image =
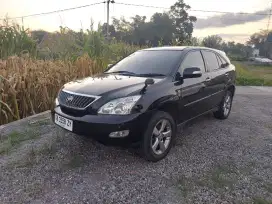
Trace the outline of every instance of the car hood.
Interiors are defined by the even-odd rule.
[[[148,79],[144,77],[128,76],[112,74],[103,74],[92,77],[85,78],[81,80],[76,80],[68,83],[64,85],[63,89],[67,91],[75,92],[76,93],[92,95],[97,96],[102,96],[107,94],[116,93],[116,94],[125,96],[137,91],[141,90],[144,86],[145,80]],[[153,80],[157,83],[163,79],[159,79],[157,78]]]

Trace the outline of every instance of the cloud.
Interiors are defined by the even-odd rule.
[[[251,22],[255,22],[267,18],[267,15],[257,15],[260,14],[269,13],[270,9],[266,9],[264,10],[258,11],[254,13],[250,14],[234,14],[230,13],[221,15],[217,15],[209,17],[205,19],[201,18],[198,18],[196,24],[195,22],[195,27],[196,29],[200,29],[214,27],[223,27],[246,23]]]

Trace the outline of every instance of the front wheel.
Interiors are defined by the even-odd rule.
[[[227,91],[224,97],[223,98],[223,99],[219,106],[219,109],[215,112],[214,113],[215,118],[221,119],[225,119],[228,118],[229,115],[232,107],[233,94],[231,93],[233,92]]]
[[[167,113],[162,111],[158,111],[158,112],[154,114],[150,121],[148,125],[148,127],[144,134],[141,144],[141,151],[143,155],[143,156],[146,160],[155,162],[160,160],[164,158],[169,152],[172,146],[174,139],[176,135],[176,125],[171,115]]]

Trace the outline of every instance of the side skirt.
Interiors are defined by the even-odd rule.
[[[217,111],[218,109],[218,107],[214,107],[216,108],[213,108],[205,112],[198,115],[183,122],[177,125],[177,128],[181,128],[182,127],[187,123],[190,121],[191,121],[203,115],[205,115],[211,112]]]

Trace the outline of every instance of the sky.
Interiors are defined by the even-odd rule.
[[[197,17],[198,21],[195,25],[193,36],[201,38],[210,35],[219,34],[224,40],[240,42],[246,42],[250,35],[263,29],[267,29],[268,16],[252,15],[219,14],[211,12],[189,11],[189,14]],[[60,12],[48,15],[39,16],[20,19],[16,19],[16,22],[32,30],[39,29],[50,31],[55,31],[59,30],[59,26],[66,26],[74,30],[78,30],[81,28],[86,29],[90,27],[91,19],[95,22],[95,28],[99,22],[103,24],[106,20],[106,3],[64,12]],[[0,0],[0,18],[21,16],[52,11],[85,5],[105,1],[103,0],[43,0]],[[232,12],[263,13],[268,13],[271,6],[271,0],[184,0],[185,3],[190,5],[192,10],[228,11]],[[136,15],[147,16],[148,20],[155,12],[160,12],[167,11],[167,9],[154,8],[136,7],[117,4],[110,5],[110,18],[115,17],[119,18],[122,16],[129,18]],[[149,5],[168,8],[178,0],[139,0],[135,1],[129,0],[115,0],[115,2]],[[270,26],[272,29],[272,17]]]

